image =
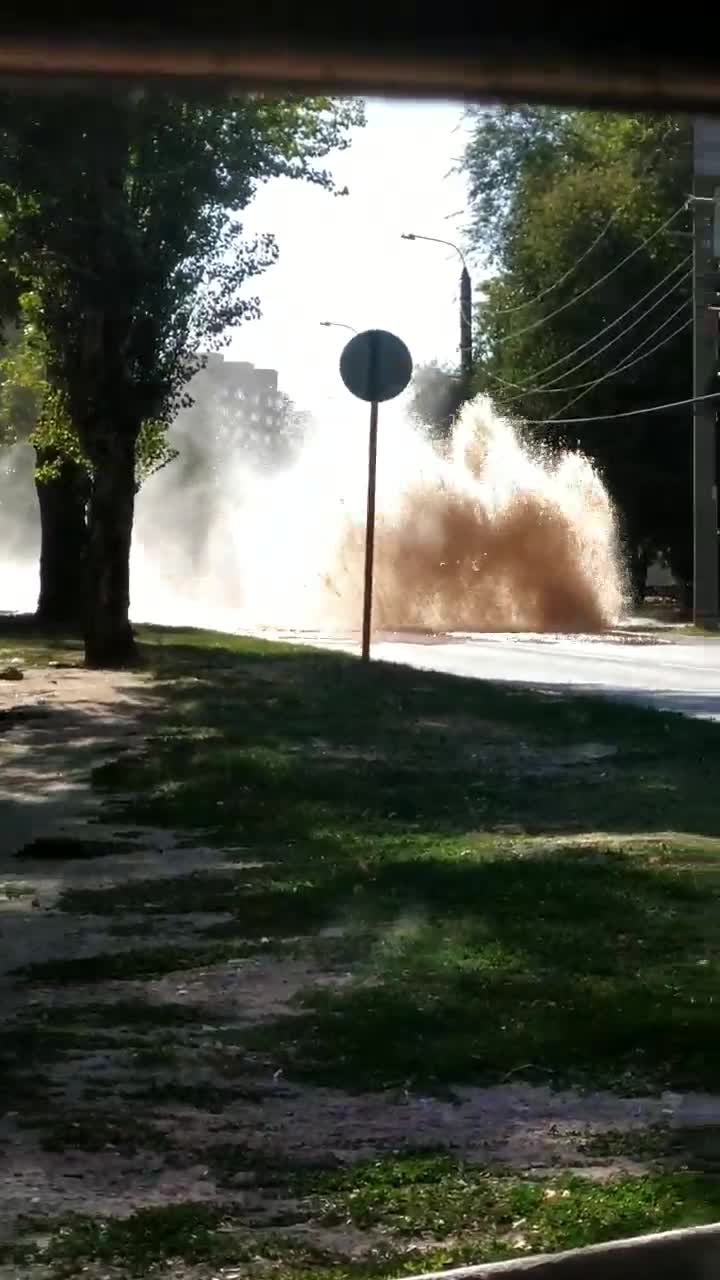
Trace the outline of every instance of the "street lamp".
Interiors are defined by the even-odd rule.
[[[357,335],[358,331],[350,325],[338,322],[326,321],[319,322],[322,327],[336,327],[346,329]]]
[[[414,233],[402,233],[401,238],[411,241],[421,240],[444,245],[457,253],[462,263],[462,270],[460,280],[460,351],[462,375],[464,379],[469,379],[472,371],[472,288],[471,279],[464,254],[457,244],[443,239]]]

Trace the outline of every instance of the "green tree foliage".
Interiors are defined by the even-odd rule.
[[[56,478],[65,462],[69,462],[83,468],[90,478],[92,469],[82,450],[76,430],[67,410],[65,397],[47,380],[47,343],[41,320],[37,294],[26,293],[19,296],[15,317],[6,327],[5,340],[0,349],[0,445],[25,441],[34,447],[38,455],[37,478],[41,482]],[[177,457],[177,451],[167,442],[165,422],[147,420],[142,423],[136,445],[136,489],[145,479]]]
[[[541,419],[610,415],[648,405],[686,399],[693,393],[690,327],[652,354],[652,348],[690,318],[689,241],[676,235],[689,227],[683,214],[665,231],[658,230],[688,196],[690,177],[690,134],[687,122],[669,118],[529,108],[507,109],[474,112],[464,166],[470,185],[473,245],[491,264],[496,274],[484,282],[485,301],[478,307],[476,389],[487,391],[501,408],[520,418]],[[685,581],[691,574],[691,411],[685,408],[670,415],[564,426],[548,423],[536,432],[552,445],[581,449],[596,461],[616,501],[636,581],[642,580],[648,557],[660,551]],[[624,372],[603,375],[638,354],[644,356]],[[620,271],[612,268],[632,254]]]
[[[240,217],[260,183],[276,177],[304,179],[332,189],[332,178],[319,162],[335,147],[347,145],[350,126],[363,122],[361,108],[324,99],[274,101],[258,95],[214,100],[184,99],[177,92],[132,90],[101,93],[65,92],[61,104],[50,95],[0,97],[0,203],[5,259],[20,288],[37,296],[48,383],[58,395],[90,470],[86,660],[93,665],[123,664],[133,653],[129,617],[129,568],[138,440],[144,424],[167,425],[185,402],[186,384],[198,368],[198,350],[220,346],[229,327],[259,313],[257,300],[245,292],[247,282],[273,262],[278,251],[270,235],[247,241]]]
[[[76,626],[82,621],[87,534],[86,513],[89,490],[89,471],[76,435],[64,409],[63,399],[46,381],[44,336],[38,320],[38,299],[33,293],[18,294],[12,319],[5,326],[0,354],[0,443],[6,447],[23,443],[35,449],[34,477],[40,520],[40,591],[37,609],[39,618],[47,625]]]
[[[64,459],[85,465],[77,436],[64,408],[63,398],[48,382],[46,372],[46,343],[40,319],[39,300],[36,294],[26,292],[18,296],[16,313],[12,323],[7,326],[4,343],[0,352],[0,439],[5,443],[28,442],[45,455],[46,461],[39,468],[39,478],[51,478]]]
[[[23,293],[17,298],[14,317],[5,324],[0,354],[0,447],[27,443],[35,452],[34,476],[40,520],[40,590],[37,613],[45,624],[77,627],[83,623],[84,571],[87,548],[87,509],[91,486],[92,469],[82,449],[62,394],[49,383],[47,375],[47,347],[36,293]],[[136,445],[136,489],[146,478],[175,458],[178,452],[168,443],[164,422],[143,422]]]

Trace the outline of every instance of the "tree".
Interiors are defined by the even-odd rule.
[[[670,118],[542,109],[508,110],[475,112],[464,165],[470,184],[473,242],[497,273],[483,285],[486,299],[478,313],[477,389],[487,390],[505,411],[530,420],[611,415],[645,406],[688,399],[692,393],[690,319],[689,244],[674,234],[685,225],[679,218],[663,231],[663,224],[683,205],[691,179],[688,123]],[[660,551],[683,580],[691,574],[691,413],[689,407],[674,414],[553,426],[552,420],[535,431],[550,445],[581,449],[597,462],[620,513],[635,585],[643,584],[647,559]],[[605,376],[625,360],[628,369]]]
[[[0,448],[26,443],[35,447],[36,462],[34,475],[41,527],[40,586],[37,614],[43,625],[79,625],[83,599],[88,474],[78,455],[77,439],[72,431],[64,430],[58,419],[59,398],[52,394],[46,379],[43,336],[38,321],[38,296],[23,291],[17,275],[10,266],[6,244],[7,226],[0,221],[0,244],[5,252],[0,262],[0,312],[4,319],[0,331]]]
[[[38,621],[47,626],[74,627],[82,625],[87,548],[87,507],[90,495],[90,468],[81,451],[76,434],[64,411],[62,396],[47,381],[46,346],[39,318],[38,296],[28,293],[17,296],[12,317],[4,326],[0,356],[0,443],[6,447],[23,441],[35,449],[34,478],[40,518],[40,587],[37,611]],[[170,447],[161,424],[145,423],[140,431],[136,451],[136,485],[175,456],[175,450]]]
[[[347,145],[349,127],[362,121],[362,108],[325,99],[273,101],[255,95],[243,99],[185,100],[174,91],[128,91],[63,94],[62,111],[50,95],[0,97],[0,207],[7,261],[23,289],[35,293],[45,349],[47,377],[90,471],[85,642],[86,661],[93,666],[124,665],[135,652],[129,620],[129,557],[134,509],[137,445],[144,423],[168,425],[184,402],[186,384],[199,367],[197,351],[221,345],[229,327],[258,312],[257,300],[243,293],[247,281],[274,261],[277,249],[270,235],[246,242],[239,217],[259,184],[277,176],[306,179],[332,190],[332,176],[317,164],[332,148]]]
[[[52,446],[52,410],[34,340],[36,331],[28,314],[27,299],[18,298],[15,316],[3,328],[0,356],[0,445],[6,449],[22,442],[34,446],[36,458],[34,476],[41,526],[40,589],[37,611],[38,618],[46,625],[76,625],[81,621],[87,473],[71,454],[64,456]]]
[[[14,325],[5,342],[0,361],[0,421],[4,444],[25,442],[35,449],[34,478],[40,518],[40,589],[37,610],[38,619],[48,626],[74,626],[81,623],[85,581],[86,519],[89,479],[75,436],[64,421],[60,398],[52,392],[45,378],[42,334],[37,321],[37,300],[31,293],[18,296]]]

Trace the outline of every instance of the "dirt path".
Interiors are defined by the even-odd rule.
[[[22,681],[0,681],[0,875],[10,870],[8,860],[22,844],[48,832],[78,826],[99,813],[100,804],[88,786],[89,771],[108,756],[141,742],[140,716],[153,700],[148,680],[134,673],[107,673],[60,667],[45,669],[26,668]]]

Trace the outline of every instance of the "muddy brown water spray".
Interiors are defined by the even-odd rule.
[[[550,454],[525,442],[517,425],[497,415],[485,397],[466,405],[444,450],[438,449],[399,415],[383,422],[379,440],[374,622],[377,629],[599,631],[613,624],[623,612],[625,578],[615,515],[608,493],[591,463],[579,453]],[[357,628],[362,603],[367,427],[361,422],[317,427],[292,467],[270,476],[249,470],[241,454],[217,460],[215,498],[196,521],[192,495],[175,485],[172,466],[154,478],[140,496],[133,566],[133,613],[137,616],[209,625]]]

